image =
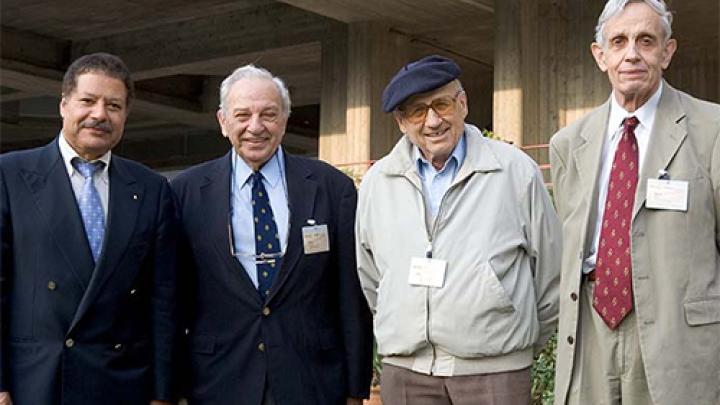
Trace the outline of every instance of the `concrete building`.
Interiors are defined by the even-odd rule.
[[[61,129],[58,106],[62,74],[71,61],[83,54],[101,50],[119,55],[129,64],[137,83],[138,97],[130,116],[125,137],[116,152],[164,171],[177,169],[221,155],[230,148],[215,122],[219,82],[235,67],[253,61],[287,80],[294,106],[284,146],[292,152],[315,156],[350,170],[363,171],[368,161],[383,156],[400,136],[390,116],[380,112],[380,92],[396,70],[410,60],[432,53],[453,57],[461,64],[471,112],[469,120],[481,126],[492,126],[496,133],[520,146],[544,144],[555,131],[604,101],[610,92],[606,77],[597,70],[589,51],[595,21],[602,8],[604,0],[202,0],[100,0],[81,2],[74,0],[3,0],[1,4],[2,34],[0,70],[0,152],[45,144]],[[674,0],[669,2],[676,14],[674,27],[680,48],[667,75],[672,85],[705,99],[720,102],[720,0]],[[541,163],[547,163],[547,149],[530,147],[529,152]]]

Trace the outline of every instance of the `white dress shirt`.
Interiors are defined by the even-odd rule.
[[[72,164],[72,159],[76,157],[82,158],[71,146],[67,141],[64,134],[62,132],[58,141],[60,152],[73,188],[76,200],[78,204],[85,180],[81,173],[76,170]],[[104,155],[93,161],[102,161],[104,165],[103,169],[95,172],[93,176],[93,183],[99,195],[103,209],[105,225],[107,226],[109,199],[109,168],[111,156],[111,151],[107,151]]]
[[[588,273],[595,269],[597,253],[609,182],[613,159],[622,134],[622,124],[625,118],[635,116],[640,121],[634,131],[638,147],[638,165],[639,175],[641,174],[659,101],[662,93],[663,83],[661,82],[658,88],[648,101],[633,113],[627,112],[617,101],[613,93],[610,97],[610,114],[601,160],[600,176],[598,180],[599,189],[596,207],[597,212],[591,250],[583,265],[583,272]]]
[[[252,184],[251,177],[254,171],[233,151],[232,157],[231,191],[230,200],[232,232],[235,258],[240,262],[256,288],[258,287],[257,267],[255,261],[256,256],[255,247],[255,238],[252,202]],[[283,153],[282,147],[278,147],[277,151],[269,161],[264,164],[260,171],[263,176],[263,184],[266,189],[277,227],[283,255],[287,248],[289,223],[289,210]]]

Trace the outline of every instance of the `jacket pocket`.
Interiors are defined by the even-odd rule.
[[[720,297],[710,297],[706,298],[694,299],[684,302],[684,307],[686,322],[691,326],[697,326],[709,324],[720,323]]]
[[[193,353],[206,354],[213,354],[215,351],[215,346],[216,342],[215,336],[207,335],[194,335],[191,339],[190,343],[191,349]]]
[[[487,291],[491,293],[494,297],[494,301],[496,305],[496,310],[500,312],[510,313],[515,311],[516,309],[510,298],[510,297],[497,276],[497,273],[489,262],[482,270],[486,277]]]

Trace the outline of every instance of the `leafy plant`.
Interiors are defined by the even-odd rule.
[[[538,353],[531,369],[532,383],[532,389],[531,393],[532,405],[552,405],[554,398],[554,383],[555,365],[557,342],[557,336],[553,335],[549,340],[543,350]]]

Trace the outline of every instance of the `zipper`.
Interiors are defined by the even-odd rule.
[[[446,191],[441,199],[437,214],[434,219],[431,228],[426,224],[426,232],[428,241],[428,245],[426,251],[426,258],[431,259],[433,258],[433,241],[436,234],[438,225],[447,195],[463,181],[459,181],[452,184]],[[433,371],[436,358],[436,350],[435,345],[431,343],[430,318],[430,287],[426,287],[426,341],[430,344],[432,351],[432,357],[429,371],[430,375],[434,375]],[[424,208],[423,216],[426,217],[425,213],[428,209],[422,189],[420,190]]]

